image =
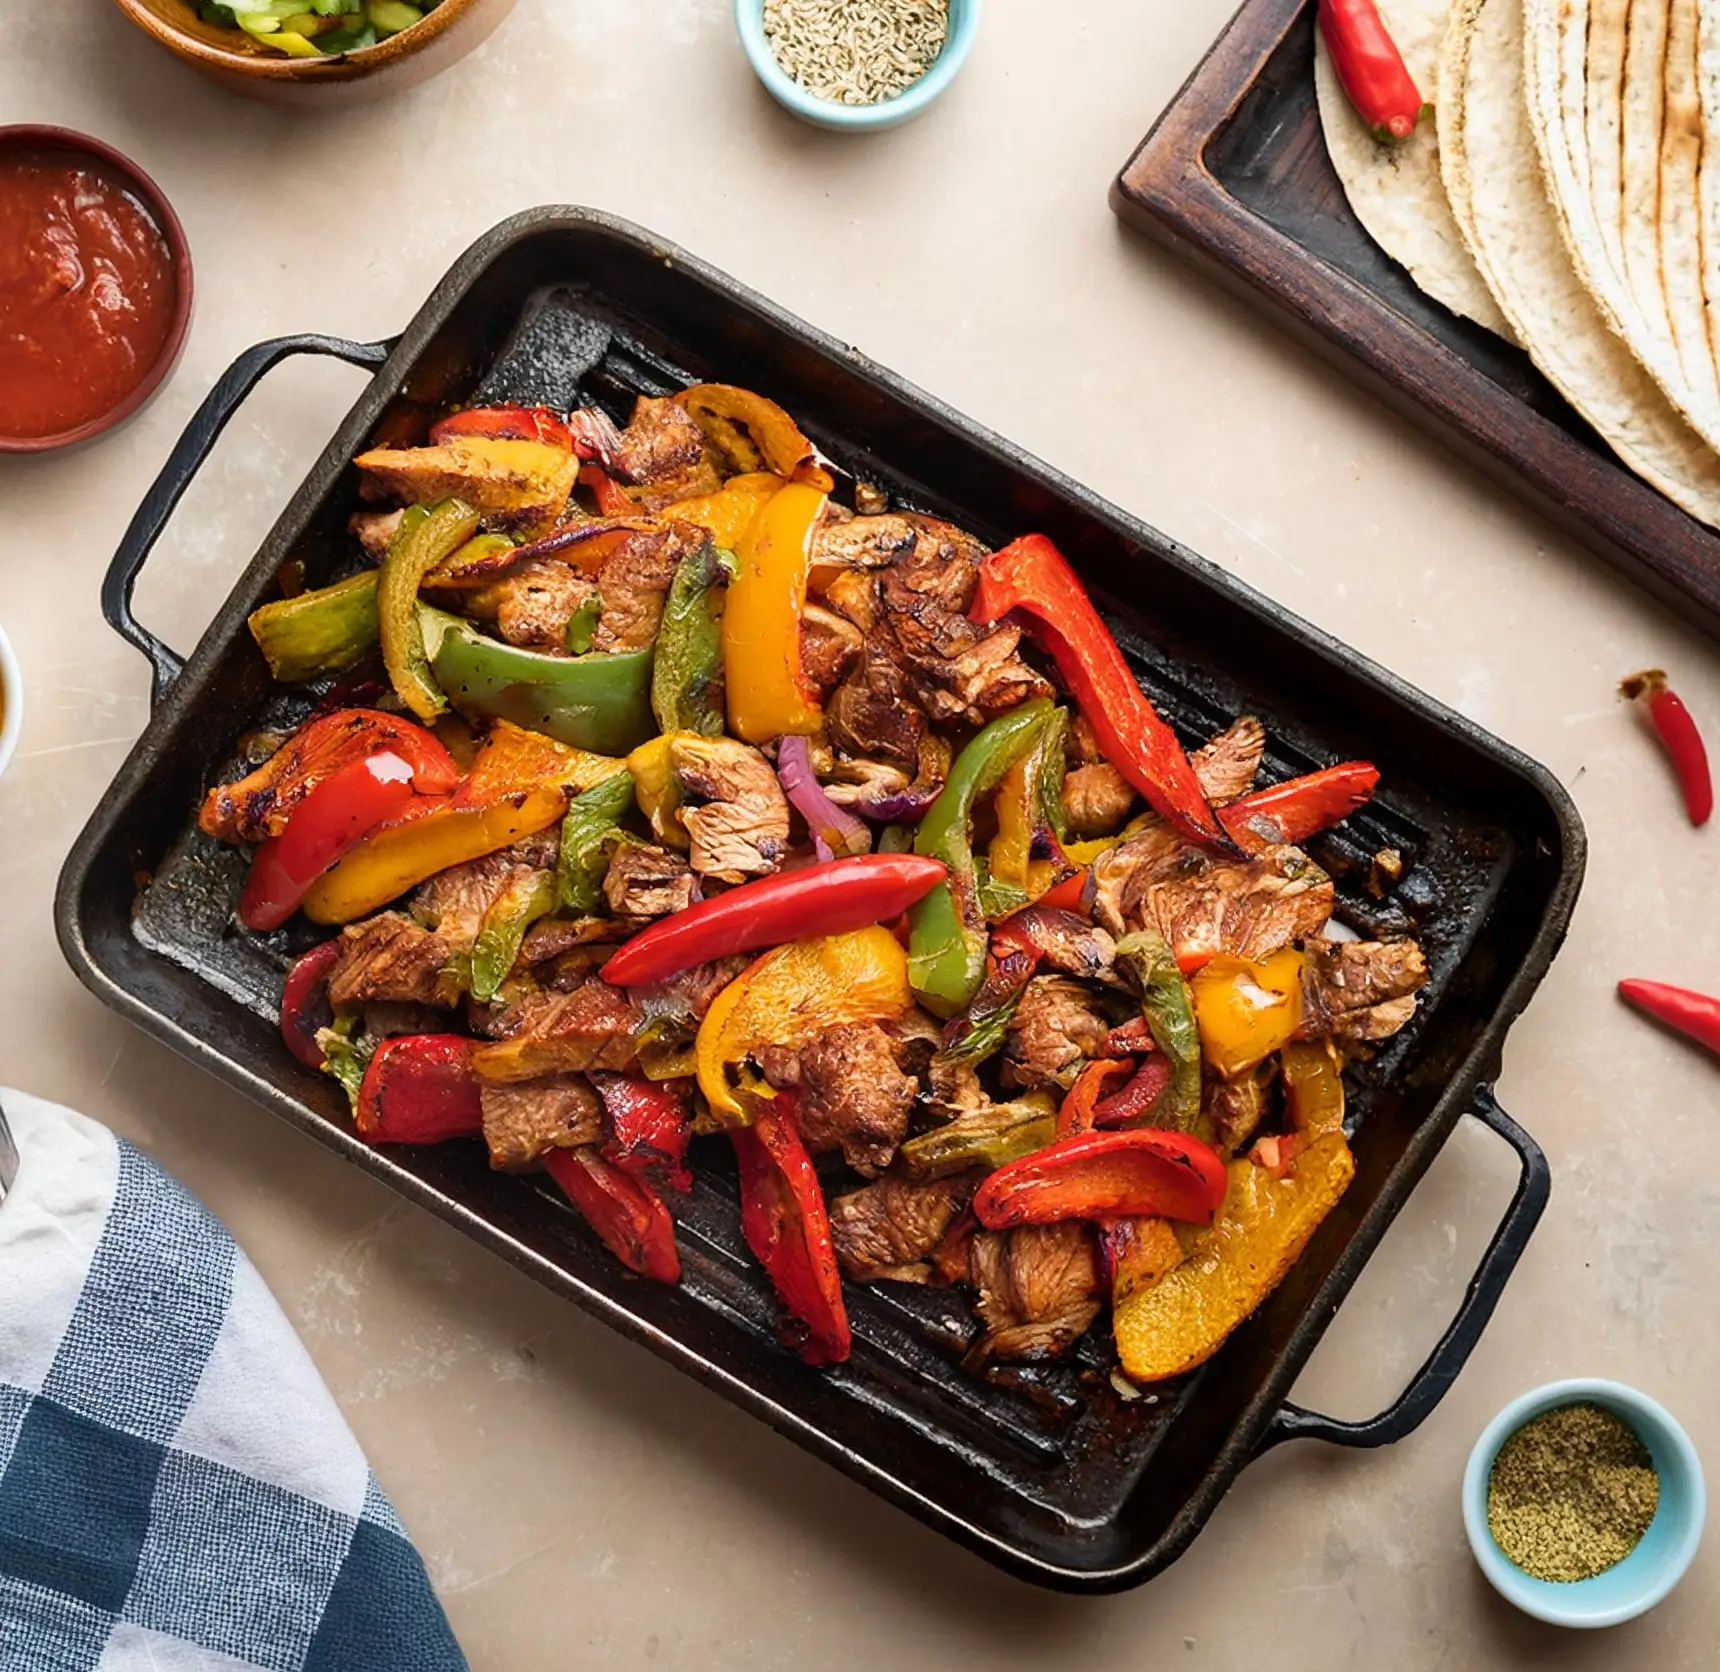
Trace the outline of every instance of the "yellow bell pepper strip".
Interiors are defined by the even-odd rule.
[[[719,383],[690,386],[676,397],[730,467],[739,472],[769,472],[779,479],[814,483],[826,493],[832,484],[818,465],[814,447],[783,408],[752,391]]]
[[[674,734],[665,734],[635,748],[626,758],[626,765],[634,783],[639,810],[649,820],[653,835],[659,842],[683,852],[690,848],[690,837],[681,815],[684,794],[671,766]]]
[[[1116,960],[1131,975],[1141,994],[1142,1011],[1155,1045],[1172,1066],[1172,1081],[1164,1104],[1153,1111],[1157,1124],[1171,1126],[1210,1142],[1212,1133],[1202,1111],[1201,1078],[1201,1041],[1188,986],[1167,943],[1156,931],[1144,930],[1117,941]]]
[[[556,879],[559,908],[579,916],[594,912],[602,896],[602,884],[607,870],[610,845],[619,832],[621,822],[635,806],[634,780],[624,769],[609,780],[578,795],[571,801],[563,824]]]
[[[723,621],[723,651],[729,732],[755,746],[788,734],[813,735],[821,725],[820,711],[804,677],[801,662],[801,618],[805,608],[811,540],[826,508],[826,495],[811,486],[791,482],[768,501],[736,548],[739,570],[729,589]]]
[[[657,635],[651,685],[651,706],[662,732],[687,731],[713,737],[721,736],[724,729],[722,612],[725,586],[736,561],[709,541],[680,560],[671,583]]]
[[[437,872],[500,849],[550,826],[564,815],[570,796],[616,776],[620,762],[560,745],[549,739],[498,721],[481,749],[464,784],[448,800],[378,828],[317,881],[300,904],[312,921],[328,924],[345,923],[372,913]]]
[[[339,582],[261,606],[248,617],[248,626],[276,681],[283,683],[299,682],[346,670],[362,659],[378,643],[377,570],[367,570]]]
[[[737,549],[764,505],[784,485],[781,478],[771,473],[751,473],[731,477],[718,492],[674,502],[661,513],[665,520],[693,523],[706,529],[718,547],[732,552]]]
[[[469,990],[473,998],[486,1003],[495,998],[518,957],[526,933],[533,923],[555,909],[557,898],[555,880],[548,872],[536,872],[510,882],[486,911],[471,953]]]
[[[1228,1079],[1242,1075],[1290,1042],[1302,1022],[1302,979],[1305,960],[1301,952],[1287,947],[1256,963],[1222,954],[1208,962],[1192,978],[1191,986],[1202,1051],[1215,1071]]]
[[[918,1182],[952,1176],[979,1165],[992,1170],[1047,1146],[1056,1139],[1056,1109],[1051,1094],[1036,1090],[1009,1104],[993,1105],[962,1115],[947,1124],[908,1140],[898,1151],[907,1175]]]
[[[449,499],[431,508],[416,506],[407,511],[379,567],[376,601],[384,663],[397,695],[421,720],[430,721],[445,711],[448,703],[433,678],[418,607],[418,590],[424,579],[476,533],[480,513],[461,501]]]
[[[454,707],[469,716],[501,718],[575,748],[620,756],[649,737],[653,729],[650,704],[653,650],[561,657],[519,648],[488,637],[464,620],[421,603],[418,612],[437,685]]]
[[[1295,1131],[1316,1140],[1342,1130],[1345,1111],[1345,1096],[1339,1056],[1330,1041],[1292,1043],[1284,1048],[1281,1059],[1288,1121]]]
[[[1101,1224],[1099,1242],[1102,1268],[1106,1272],[1113,1308],[1120,1309],[1136,1294],[1156,1284],[1186,1259],[1185,1249],[1171,1221],[1159,1216],[1113,1218]]]
[[[1042,832],[1060,842],[1068,827],[1060,793],[1066,770],[1066,750],[1069,722],[1066,710],[1054,709],[1029,753],[1009,769],[1000,783],[993,803],[998,828],[987,853],[991,883],[1019,888],[1030,898],[1045,892],[1056,879],[1047,869],[1035,870],[1047,862],[1035,859],[1036,843],[1043,841]]]
[[[927,1009],[946,1020],[970,1004],[983,979],[987,940],[975,882],[971,826],[975,806],[1034,745],[1053,710],[1048,701],[1039,698],[989,723],[960,751],[942,791],[920,823],[914,851],[946,863],[951,879],[931,892],[911,910],[910,971],[914,992]]]
[[[880,926],[783,945],[761,956],[718,994],[701,1022],[695,1046],[698,1084],[714,1115],[728,1126],[748,1125],[758,1104],[775,1096],[763,1079],[745,1067],[750,1055],[767,1045],[795,1050],[834,1027],[858,1022],[895,1020],[911,1005],[905,954],[892,934]]]
[[[1156,1283],[1140,1287],[1116,1304],[1113,1327],[1123,1372],[1133,1381],[1149,1383],[1180,1375],[1206,1361],[1278,1285],[1349,1185],[1355,1164],[1342,1134],[1331,1134],[1307,1148],[1293,1176],[1280,1181],[1249,1159],[1230,1162],[1226,1197],[1215,1224],[1183,1238],[1188,1257]]]

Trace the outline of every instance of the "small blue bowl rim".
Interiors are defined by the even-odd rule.
[[[1550,1624],[1579,1629],[1607,1628],[1634,1619],[1660,1603],[1685,1576],[1699,1547],[1706,1516],[1705,1482],[1699,1456],[1684,1429],[1657,1401],[1629,1386],[1611,1380],[1576,1378],[1543,1385],[1513,1400],[1486,1427],[1471,1452],[1463,1479],[1462,1510],[1468,1541],[1480,1569],[1499,1594],[1523,1612]],[[1583,1601],[1586,1594],[1616,1568],[1591,1580],[1554,1584],[1536,1580],[1510,1561],[1493,1540],[1487,1517],[1487,1487],[1493,1463],[1505,1441],[1524,1424],[1551,1409],[1578,1403],[1594,1403],[1614,1412],[1634,1428],[1653,1455],[1664,1486],[1673,1477],[1691,1503],[1691,1520],[1681,1539],[1668,1549],[1638,1592],[1606,1609]]]
[[[750,64],[768,91],[786,108],[810,123],[834,130],[876,130],[898,125],[919,114],[948,88],[965,64],[978,30],[981,0],[949,0],[949,29],[943,49],[920,79],[898,96],[870,105],[851,106],[812,95],[782,69],[763,32],[764,0],[735,0],[735,24]]]

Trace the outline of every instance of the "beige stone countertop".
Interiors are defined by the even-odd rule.
[[[0,798],[0,1077],[105,1119],[181,1176],[236,1232],[296,1322],[412,1530],[477,1672],[596,1666],[691,1669],[1150,1666],[1241,1672],[1708,1667],[1720,1632],[1720,1536],[1659,1611],[1614,1633],[1562,1636],[1512,1614],[1481,1582],[1464,1545],[1456,1492],[1469,1445],[1507,1398],[1556,1376],[1615,1375],[1662,1399],[1719,1461],[1715,1067],[1620,1010],[1611,983],[1631,974],[1720,987],[1715,831],[1689,830],[1666,772],[1612,694],[1619,675],[1660,662],[1720,737],[1720,662],[1708,642],[1244,310],[1118,226],[1105,205],[1109,180],[1227,18],[1232,0],[991,0],[971,62],[951,94],[915,125],[869,140],[818,135],[777,110],[756,85],[735,42],[728,0],[528,0],[476,56],[394,103],[323,116],[257,107],[202,84],[98,0],[11,5],[0,63],[0,121],[53,121],[96,133],[142,162],[178,205],[197,261],[198,307],[184,363],[141,420],[75,456],[0,460],[0,611],[27,678],[26,730]],[[50,907],[60,861],[146,719],[145,665],[99,619],[97,582],[131,512],[197,402],[240,349],[281,331],[394,332],[468,242],[512,210],[557,200],[613,209],[678,242],[1036,453],[1545,762],[1576,797],[1593,847],[1569,944],[1509,1041],[1500,1097],[1553,1159],[1553,1203],[1468,1370],[1417,1436],[1375,1455],[1288,1445],[1247,1470],[1189,1554],[1143,1591],[1089,1601],[1033,1591],[940,1539],[149,1041],[82,991],[56,949]],[[1298,1397],[1347,1417],[1387,1404],[1448,1318],[1515,1177],[1505,1146],[1466,1125],[1440,1158],[1303,1377]],[[188,649],[357,390],[360,374],[334,364],[289,365],[247,405],[179,513],[138,594],[142,618]]]

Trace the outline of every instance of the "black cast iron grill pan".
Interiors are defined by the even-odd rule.
[[[393,344],[285,337],[244,354],[206,400],[130,527],[103,589],[107,619],[152,660],[156,705],[149,724],[66,861],[55,911],[70,964],[97,995],[166,1043],[917,1516],[1023,1578],[1072,1590],[1114,1590],[1144,1581],[1184,1550],[1247,1460],[1293,1434],[1370,1447],[1408,1434],[1436,1404],[1472,1349],[1547,1199],[1545,1158],[1491,1099],[1505,1032],[1549,967],[1580,884],[1585,842],[1574,807],[1546,771],[1101,500],[713,270],[634,227],[591,211],[547,207],[507,220],[466,252]],[[545,1186],[490,1172],[477,1145],[376,1154],[352,1136],[340,1090],[287,1055],[273,1026],[282,969],[312,936],[301,926],[259,939],[230,922],[244,857],[198,836],[192,814],[207,784],[232,772],[241,734],[297,718],[305,699],[273,690],[244,625],[291,559],[318,585],[351,566],[352,457],[378,432],[411,437],[447,405],[481,399],[603,404],[623,422],[634,397],[701,380],[739,382],[783,403],[842,472],[997,542],[1033,528],[1052,536],[1084,574],[1155,702],[1191,744],[1247,711],[1267,724],[1271,778],[1361,756],[1383,771],[1380,800],[1315,851],[1338,879],[1341,917],[1363,932],[1416,932],[1434,972],[1416,1023],[1350,1079],[1358,1178],[1288,1279],[1207,1368],[1142,1400],[1119,1396],[1103,1323],[1069,1363],[971,1379],[955,1363],[973,1326],[962,1294],[888,1285],[848,1290],[857,1346],[848,1366],[813,1372],[778,1345],[768,1283],[744,1251],[724,1146],[701,1145],[698,1188],[678,1213],[686,1278],[672,1290],[627,1275]],[[1467,1111],[1513,1143],[1523,1163],[1520,1187],[1449,1331],[1398,1403],[1370,1423],[1340,1423],[1285,1403],[1296,1373],[1432,1156]],[[136,622],[129,601],[142,562],[221,428],[271,365],[302,352],[332,354],[373,370],[371,380],[186,663]],[[1363,887],[1371,853],[1390,845],[1407,857],[1404,880],[1382,901]]]

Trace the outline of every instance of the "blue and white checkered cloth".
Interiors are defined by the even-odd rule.
[[[139,1152],[84,1116],[8,1090],[0,1094],[23,1159],[16,1186],[0,1206],[0,1672],[464,1672],[466,1666],[418,1556],[298,1338],[253,1267],[209,1212]]]

